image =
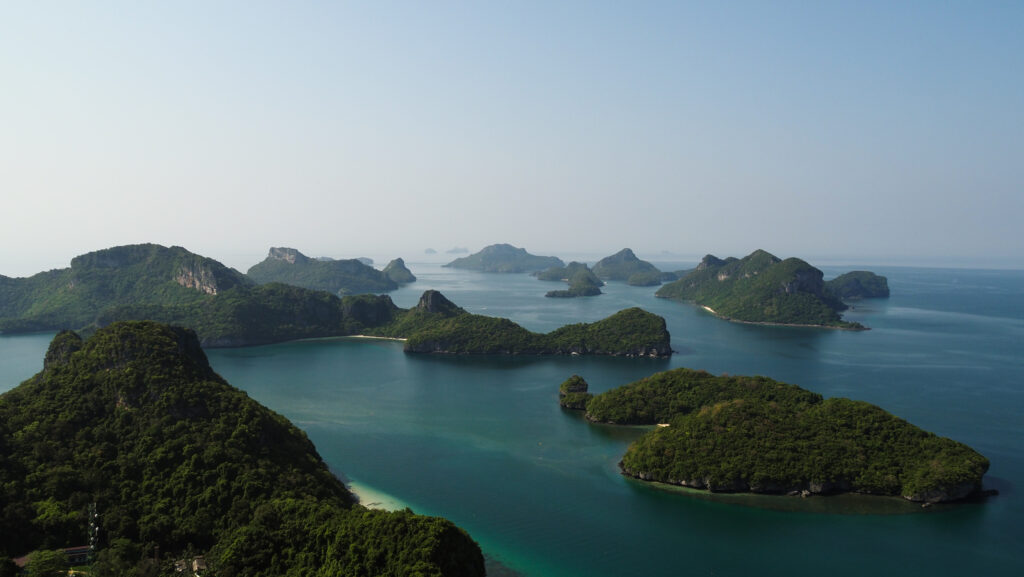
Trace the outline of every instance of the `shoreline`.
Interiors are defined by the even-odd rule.
[[[370,509],[388,511],[396,511],[409,508],[408,504],[393,496],[356,481],[350,480],[345,485],[346,489],[355,496],[358,504]]]
[[[740,324],[756,325],[761,326],[771,326],[801,328],[814,328],[836,330],[859,331],[863,331],[872,330],[868,327],[863,325],[855,326],[842,326],[815,324],[806,324],[760,321],[748,321],[732,318],[718,313],[711,308],[705,305],[701,305],[693,301],[686,301],[703,309],[718,319]],[[662,299],[667,297],[658,297]]]
[[[367,339],[374,340],[384,340],[389,341],[404,342],[408,340],[407,338],[389,337],[370,335],[356,334],[358,335],[347,335],[340,338],[344,338]]]

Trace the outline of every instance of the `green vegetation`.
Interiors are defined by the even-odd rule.
[[[366,264],[359,259],[327,260],[311,259],[293,248],[271,248],[266,259],[250,268],[247,273],[247,277],[260,284],[278,282],[315,290],[322,290],[340,295],[383,292],[396,289],[399,285],[389,275]]]
[[[383,274],[398,284],[406,284],[414,282],[418,280],[406,266],[402,258],[396,258],[388,263],[383,270]]]
[[[521,354],[565,354],[666,355],[670,353],[663,319],[647,313],[611,317],[604,321],[608,333],[596,334],[580,329],[561,329],[549,335],[536,335],[508,320],[468,314],[435,291],[426,291],[418,306],[407,310],[398,308],[386,295],[349,295],[341,297],[326,292],[278,283],[255,285],[239,273],[179,248],[167,249],[153,244],[109,249],[74,259],[72,269],[39,274],[29,279],[0,279],[0,289],[12,294],[7,310],[24,315],[0,320],[0,331],[78,328],[87,333],[117,321],[150,320],[189,327],[197,333],[204,347],[244,346],[307,338],[368,334],[408,339],[407,351],[426,352],[431,345],[439,352]],[[40,288],[38,301],[33,301],[25,288]],[[53,294],[64,294],[62,299],[53,299]]]
[[[722,260],[710,255],[706,256],[698,267],[679,280],[662,286],[655,295],[659,297],[692,302],[710,309],[718,316],[737,321],[761,323],[818,326],[856,329],[864,328],[857,323],[844,322],[838,312],[848,308],[825,287],[820,270],[797,258],[781,260],[761,249],[741,259],[730,258]]]
[[[0,397],[0,535],[0,557],[13,558],[34,550],[51,550],[85,541],[88,505],[96,502],[102,528],[96,574],[117,576],[173,573],[172,560],[188,554],[204,554],[212,574],[228,576],[327,575],[484,575],[480,548],[462,531],[444,519],[423,517],[408,512],[388,513],[363,509],[328,469],[305,434],[283,418],[226,383],[210,367],[193,332],[152,322],[129,322],[106,326],[84,341],[72,331],[58,334],[47,353],[43,371]],[[155,545],[160,547],[161,566],[150,562]]]
[[[593,270],[598,277],[609,280],[626,281],[636,286],[651,286],[660,284],[661,271],[649,262],[639,259],[628,247],[617,253],[602,259],[594,265]]]
[[[631,286],[657,286],[661,284],[664,274],[659,271],[652,271],[648,272],[640,272],[630,275],[627,280],[627,284]]]
[[[584,410],[587,404],[594,396],[588,392],[589,384],[581,377],[575,374],[561,384],[559,391],[559,400],[560,406],[567,409],[580,410]]]
[[[458,258],[443,266],[484,272],[517,273],[539,271],[555,266],[560,267],[565,265],[558,257],[549,257],[532,255],[524,249],[515,247],[508,244],[495,244],[484,248],[480,252],[464,257]]]
[[[538,279],[548,281],[567,281],[570,287],[566,290],[556,290],[546,293],[546,297],[564,298],[582,296],[594,296],[602,294],[600,288],[604,284],[590,269],[586,264],[574,261],[563,267],[554,266],[535,274]]]
[[[0,276],[0,332],[10,332],[84,327],[94,322],[98,313],[106,308],[131,305],[191,306],[206,300],[212,295],[253,284],[244,275],[214,260],[193,254],[180,247],[168,248],[152,244],[115,247],[82,255],[72,260],[70,268],[40,273],[28,278],[13,279]]]
[[[651,356],[662,357],[671,355],[670,338],[663,318],[637,308],[626,309],[598,322],[568,325],[546,334],[534,333],[507,319],[471,314],[453,304],[436,291],[426,291],[416,307],[397,313],[390,324],[366,330],[367,334],[391,337],[407,337],[405,351],[418,353],[544,355],[585,354],[627,356]]]
[[[593,397],[586,405],[588,420],[621,424],[671,424],[646,434],[629,448],[620,465],[624,473],[641,479],[720,491],[785,492],[805,490],[815,493],[848,491],[884,495],[900,495],[910,500],[934,502],[963,498],[979,490],[989,460],[963,444],[924,431],[868,403],[839,398],[824,400],[820,395],[763,377],[714,376],[702,371],[679,369],[658,374]]]
[[[839,298],[845,300],[853,300],[867,298],[886,298],[890,295],[887,278],[868,271],[853,271],[841,275],[825,283],[826,288]]]

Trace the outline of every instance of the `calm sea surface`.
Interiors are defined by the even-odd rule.
[[[543,293],[559,286],[522,275],[488,275],[410,263],[420,281],[391,294],[398,306],[413,306],[422,292],[433,287],[470,312],[508,317],[535,331],[548,331],[567,323],[597,320],[626,307],[639,306],[666,317],[676,353],[671,360],[595,358],[454,358],[405,355],[400,343],[354,339],[319,340],[253,348],[207,351],[213,366],[227,380],[305,429],[329,464],[343,477],[396,499],[420,513],[447,516],[469,531],[492,561],[491,574],[555,575],[1024,575],[1024,502],[1019,488],[1024,480],[1024,272],[868,267],[890,279],[891,299],[864,301],[845,316],[873,328],[862,332],[738,325],[715,319],[696,307],[654,298],[652,289],[610,283],[602,296],[584,299],[545,299]],[[767,375],[823,394],[869,401],[932,432],[966,442],[993,462],[985,484],[1002,494],[983,502],[923,509],[897,499],[843,498],[738,497],[665,491],[619,476],[615,463],[643,429],[594,426],[557,406],[557,385],[574,373],[581,374],[597,393],[675,366],[721,373]],[[50,335],[0,336],[0,390],[7,390],[40,369]],[[824,268],[827,278],[847,270]]]

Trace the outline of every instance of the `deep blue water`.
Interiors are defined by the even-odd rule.
[[[490,275],[412,264],[419,281],[391,294],[399,306],[412,306],[424,289],[435,288],[471,312],[509,317],[533,330],[547,331],[567,323],[597,320],[628,306],[641,306],[666,318],[676,353],[672,359],[433,357],[404,355],[400,343],[351,339],[299,342],[263,347],[207,351],[212,364],[227,380],[305,428],[330,466],[349,478],[402,500],[418,512],[449,517],[468,530],[491,558],[524,575],[857,575],[868,574],[941,575],[1024,575],[1024,506],[1019,489],[1024,469],[1024,272],[868,267],[889,278],[892,298],[862,302],[845,316],[873,328],[863,332],[742,325],[722,321],[693,306],[653,298],[654,289],[611,283],[602,296],[584,299],[544,299],[543,293],[558,286],[523,275]],[[719,373],[765,375],[822,393],[869,401],[926,429],[968,443],[993,462],[985,483],[1002,494],[983,502],[923,509],[899,500],[860,498],[727,497],[664,491],[619,476],[615,463],[641,429],[594,426],[557,407],[557,386],[574,372],[584,376],[597,393],[658,371],[683,366]],[[40,370],[49,335],[0,336],[0,391]],[[824,269],[828,277],[849,269]]]

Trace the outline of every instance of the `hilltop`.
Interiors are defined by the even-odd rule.
[[[651,263],[640,259],[628,248],[624,248],[616,254],[603,258],[594,265],[593,271],[599,278],[607,280],[625,281],[629,284],[635,286],[655,286],[661,284],[663,273]]]
[[[516,273],[540,271],[554,266],[561,267],[566,263],[556,257],[532,255],[522,248],[518,248],[508,244],[496,244],[489,246],[474,254],[456,259],[442,266],[484,272]]]
[[[326,291],[340,295],[385,292],[398,288],[398,282],[387,272],[376,270],[362,259],[350,259],[330,260],[309,258],[294,248],[272,247],[264,260],[247,270],[247,276],[258,284],[277,282],[310,289]],[[393,271],[397,265],[394,261],[390,265]],[[405,273],[412,275],[406,268]]]
[[[843,321],[839,313],[848,307],[825,286],[822,271],[797,258],[780,259],[763,250],[758,250],[741,259],[731,257],[723,260],[711,255],[705,256],[698,267],[678,280],[662,286],[656,293],[658,297],[693,302],[726,319],[746,322],[862,329],[862,325]]]
[[[389,513],[364,509],[329,470],[306,435],[285,419],[228,384],[211,369],[194,332],[151,322],[129,322],[104,327],[87,340],[72,332],[58,333],[47,351],[43,371],[0,397],[0,557],[13,558],[34,550],[48,550],[80,543],[86,534],[89,505],[95,502],[101,528],[96,568],[97,574],[173,574],[173,560],[183,556],[204,555],[212,574],[262,576],[293,574],[371,575],[404,574],[475,576],[485,574],[480,549],[467,534],[447,520],[404,512]],[[162,563],[157,567],[150,554],[158,544]]]

